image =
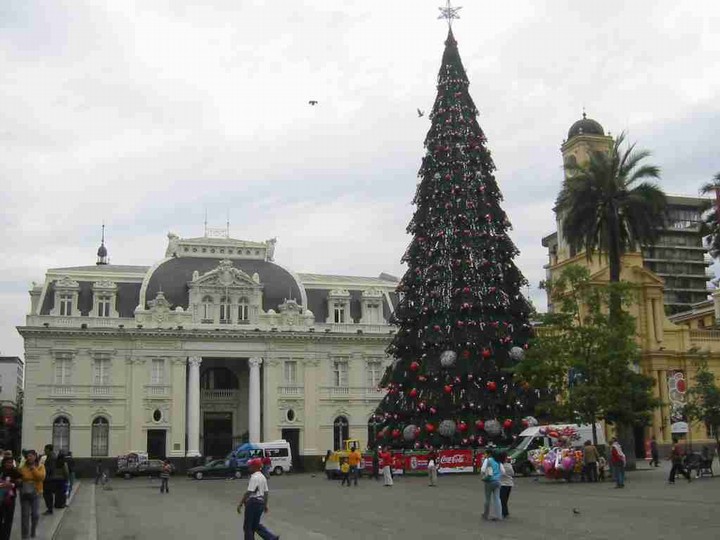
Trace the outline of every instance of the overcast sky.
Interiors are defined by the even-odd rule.
[[[29,306],[28,286],[50,267],[94,264],[103,219],[107,225],[107,243],[112,263],[150,265],[163,256],[168,230],[185,237],[202,236],[205,209],[211,225],[222,226],[229,211],[233,237],[252,240],[279,237],[275,260],[297,271],[377,276],[381,271],[402,275],[401,256],[409,240],[405,233],[429,120],[415,111],[431,109],[447,26],[436,18],[441,0],[211,0],[63,1],[3,0],[0,4],[0,243],[0,352],[22,355],[22,342],[14,327],[22,323]],[[720,1],[625,1],[586,2],[525,0],[488,2],[466,0],[454,30],[493,157],[521,256],[516,260],[532,285],[532,300],[544,309],[544,294],[537,290],[546,256],[539,239],[554,229],[553,202],[562,181],[560,147],[571,124],[580,117],[583,107],[613,135],[625,129],[638,145],[652,150],[667,193],[693,194],[720,169]]]

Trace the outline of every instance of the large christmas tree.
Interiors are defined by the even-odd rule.
[[[416,210],[407,230],[413,238],[402,260],[409,267],[399,285],[400,300],[393,318],[399,329],[387,351],[396,359],[381,383],[388,392],[374,415],[377,431],[376,444],[410,448],[437,448],[447,446],[475,446],[506,442],[524,426],[534,400],[529,387],[513,382],[512,367],[522,356],[530,335],[530,305],[519,290],[527,282],[512,260],[519,252],[507,234],[511,226],[500,204],[502,197],[493,173],[495,169],[485,136],[477,121],[478,112],[468,91],[469,84],[453,34],[450,28],[438,77],[437,95],[430,118],[432,124],[425,140],[426,153],[419,172],[421,178],[414,200]]]

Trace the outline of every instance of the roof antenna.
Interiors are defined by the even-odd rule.
[[[103,220],[102,226],[101,241],[101,245],[97,251],[97,258],[96,265],[105,265],[109,264],[108,253],[106,248],[104,244],[104,236],[105,226]]]
[[[583,119],[586,119],[586,110],[584,105],[582,108],[582,115]]]

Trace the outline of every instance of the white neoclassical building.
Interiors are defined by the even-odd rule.
[[[49,441],[78,458],[112,457],[131,451],[146,451],[152,456],[175,458],[223,455],[243,441],[288,439],[299,459],[322,455],[349,436],[367,441],[368,420],[382,396],[377,386],[389,360],[384,352],[395,329],[387,323],[396,301],[397,278],[383,274],[376,278],[293,273],[272,261],[276,241],[252,242],[211,235],[183,240],[171,232],[165,257],[149,267],[109,264],[104,243],[98,251],[97,265],[49,269],[43,284],[34,284],[30,292],[31,306],[25,325],[18,328],[25,342],[26,382],[22,445],[39,449]]]

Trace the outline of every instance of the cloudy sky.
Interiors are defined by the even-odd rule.
[[[233,237],[254,240],[279,237],[275,259],[297,271],[370,275],[404,272],[399,261],[408,241],[405,233],[429,120],[416,115],[416,108],[430,110],[447,26],[436,18],[439,0],[207,0],[65,1],[3,0],[0,4],[0,245],[0,352],[22,355],[22,343],[13,326],[22,324],[29,305],[28,288],[32,280],[43,281],[46,267],[93,264],[103,219],[107,225],[107,243],[113,264],[151,264],[163,255],[168,230],[185,237],[202,235],[206,208],[211,225],[222,226],[229,211]],[[561,181],[560,145],[583,107],[611,133],[627,130],[631,139],[654,152],[653,161],[663,169],[662,186],[670,193],[696,194],[699,185],[720,170],[720,3],[713,1],[596,2],[521,0],[486,2],[466,0],[455,33],[493,156],[521,255],[517,261],[531,283],[534,302],[544,308],[543,292],[537,290],[546,257],[539,239],[554,228],[552,205]]]

